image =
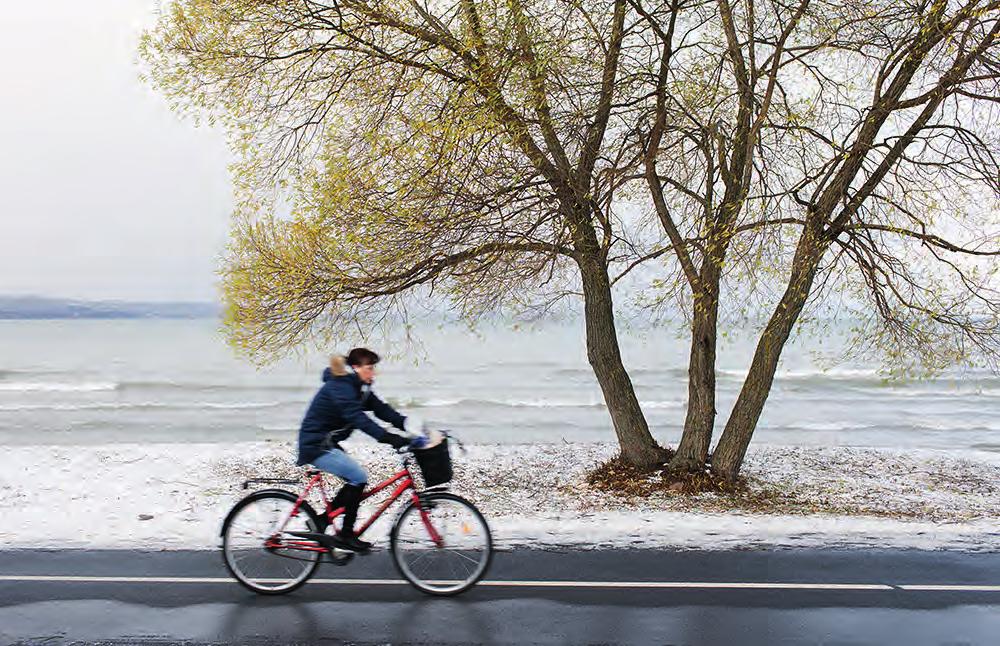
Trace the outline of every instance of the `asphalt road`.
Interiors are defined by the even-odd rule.
[[[216,552],[30,551],[0,551],[0,643],[5,644],[314,644],[770,644],[908,644],[1000,644],[1000,555],[910,551],[834,551],[812,550],[719,552],[630,550],[600,551],[522,551],[498,553],[486,582],[458,598],[428,598],[399,580],[386,553],[374,553],[342,568],[324,565],[307,586],[285,597],[258,597],[229,580]]]

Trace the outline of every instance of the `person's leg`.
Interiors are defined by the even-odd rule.
[[[326,452],[311,463],[321,470],[337,476],[344,480],[345,484],[336,495],[331,503],[334,510],[342,505],[345,509],[342,526],[338,536],[345,548],[355,550],[365,550],[370,548],[372,544],[359,540],[354,534],[354,528],[362,495],[367,482],[367,475],[361,465],[342,450],[334,448]]]
[[[367,483],[367,474],[361,465],[341,449],[333,448],[320,455],[312,461],[313,465],[320,470],[336,476],[340,478],[350,485],[364,487]]]

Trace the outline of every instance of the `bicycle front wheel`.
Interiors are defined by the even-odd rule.
[[[308,504],[302,504],[292,516],[298,496],[282,490],[271,490],[254,493],[237,503],[224,522],[222,531],[224,560],[228,569],[240,584],[258,593],[271,595],[287,593],[303,585],[315,572],[323,552],[317,543],[293,536],[290,532],[316,532],[320,519]]]
[[[456,495],[448,493],[437,493],[421,496],[419,505],[412,503],[404,509],[394,524],[390,538],[391,550],[394,562],[400,574],[419,590],[432,595],[447,596],[458,594],[470,588],[484,576],[492,559],[492,535],[486,520],[472,503]]]

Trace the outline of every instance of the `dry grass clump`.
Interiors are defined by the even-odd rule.
[[[667,508],[686,509],[715,512],[736,511],[755,513],[805,513],[805,507],[795,492],[791,492],[748,479],[742,476],[733,482],[717,477],[708,470],[697,472],[674,472],[666,469],[667,459],[663,464],[651,469],[639,469],[624,462],[619,454],[597,465],[585,474],[586,483],[595,490],[626,498],[658,499],[665,502],[669,498],[676,502],[667,504]]]
[[[655,493],[666,492],[689,494],[700,494],[709,493],[729,495],[745,495],[748,490],[747,481],[741,477],[734,482],[730,482],[716,476],[708,470],[697,472],[678,472],[666,470],[666,466],[674,452],[668,450],[663,464],[650,469],[641,469],[628,464],[623,459],[620,454],[598,465],[586,473],[586,480],[589,485],[599,490],[620,495],[645,497]]]
[[[651,470],[644,470],[626,463],[619,454],[585,472],[585,479],[587,484],[600,491],[622,495],[629,497],[646,497],[661,489],[662,478],[658,477],[663,467],[658,467]]]

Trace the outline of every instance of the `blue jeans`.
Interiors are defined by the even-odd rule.
[[[332,474],[344,480],[349,484],[363,487],[367,482],[367,474],[361,465],[342,450],[334,448],[327,451],[312,461],[313,465],[322,471]]]

